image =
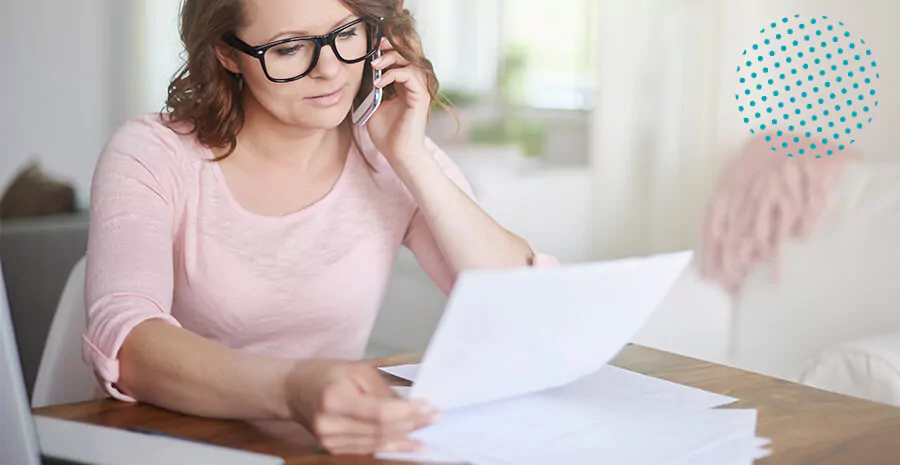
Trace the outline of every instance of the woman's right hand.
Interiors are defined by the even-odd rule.
[[[411,401],[398,398],[376,368],[364,364],[340,361],[312,360],[297,362],[289,375],[286,387],[288,403],[294,419],[313,433],[323,448],[332,454],[370,454],[378,452],[410,452],[420,449],[422,444],[408,437],[410,433],[439,421],[441,416],[437,409],[421,401]]]

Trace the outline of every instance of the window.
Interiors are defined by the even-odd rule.
[[[595,54],[593,35],[596,22],[596,0],[505,0],[503,12],[503,56],[501,85],[506,88],[506,93],[510,103],[538,108],[580,110],[592,108],[594,100],[595,70]]]
[[[456,93],[489,94],[497,87],[500,56],[501,0],[408,0],[407,5],[416,17],[418,31],[422,39],[426,53],[433,63],[443,88]]]
[[[459,0],[449,2],[426,0],[410,0],[408,5],[415,15],[427,54],[431,57],[443,87],[457,93],[491,94],[499,91],[509,105],[549,109],[585,110],[593,108],[596,54],[594,35],[598,6],[595,0]]]

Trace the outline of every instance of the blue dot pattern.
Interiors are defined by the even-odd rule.
[[[739,89],[735,95],[740,116],[754,134],[758,131],[769,131],[766,139],[774,152],[789,156],[827,157],[855,143],[856,134],[872,123],[872,114],[879,105],[876,84],[880,77],[877,63],[865,40],[846,29],[845,24],[825,16],[809,19],[794,15],[772,23],[762,30],[763,40],[743,52],[743,62],[736,68],[739,75]],[[803,133],[793,134],[798,121]],[[764,101],[760,110],[756,104]],[[770,75],[771,67],[778,70]]]

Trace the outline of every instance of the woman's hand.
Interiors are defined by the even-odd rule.
[[[384,71],[382,78],[375,83],[376,87],[383,88],[394,83],[397,97],[389,101],[384,101],[366,125],[376,147],[396,169],[398,163],[402,163],[410,157],[422,156],[425,152],[425,132],[431,104],[431,97],[428,91],[426,74],[419,67],[412,65],[395,50],[388,40],[384,39],[380,47],[383,53],[380,59],[372,63],[373,67]]]
[[[370,454],[378,452],[409,452],[418,450],[422,445],[408,437],[410,433],[440,420],[440,414],[436,409],[422,402],[413,402],[398,398],[376,368],[360,363],[315,360],[298,362],[288,378],[287,385],[288,401],[295,420],[307,427],[330,454]]]

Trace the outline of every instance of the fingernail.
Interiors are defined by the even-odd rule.
[[[382,452],[396,452],[400,449],[401,443],[393,442],[395,443],[390,443],[386,444],[380,448],[381,453]]]
[[[434,414],[430,417],[430,423],[433,424],[441,422],[444,418],[444,415],[439,412]]]
[[[381,78],[377,78],[373,83],[374,86],[379,87],[381,86],[383,79]]]
[[[428,403],[421,403],[419,406],[419,412],[424,416],[430,417],[434,415],[439,413],[439,410],[434,406]]]
[[[380,450],[382,452],[418,452],[424,449],[424,445],[420,443],[407,440],[400,441],[389,443],[381,447]]]

